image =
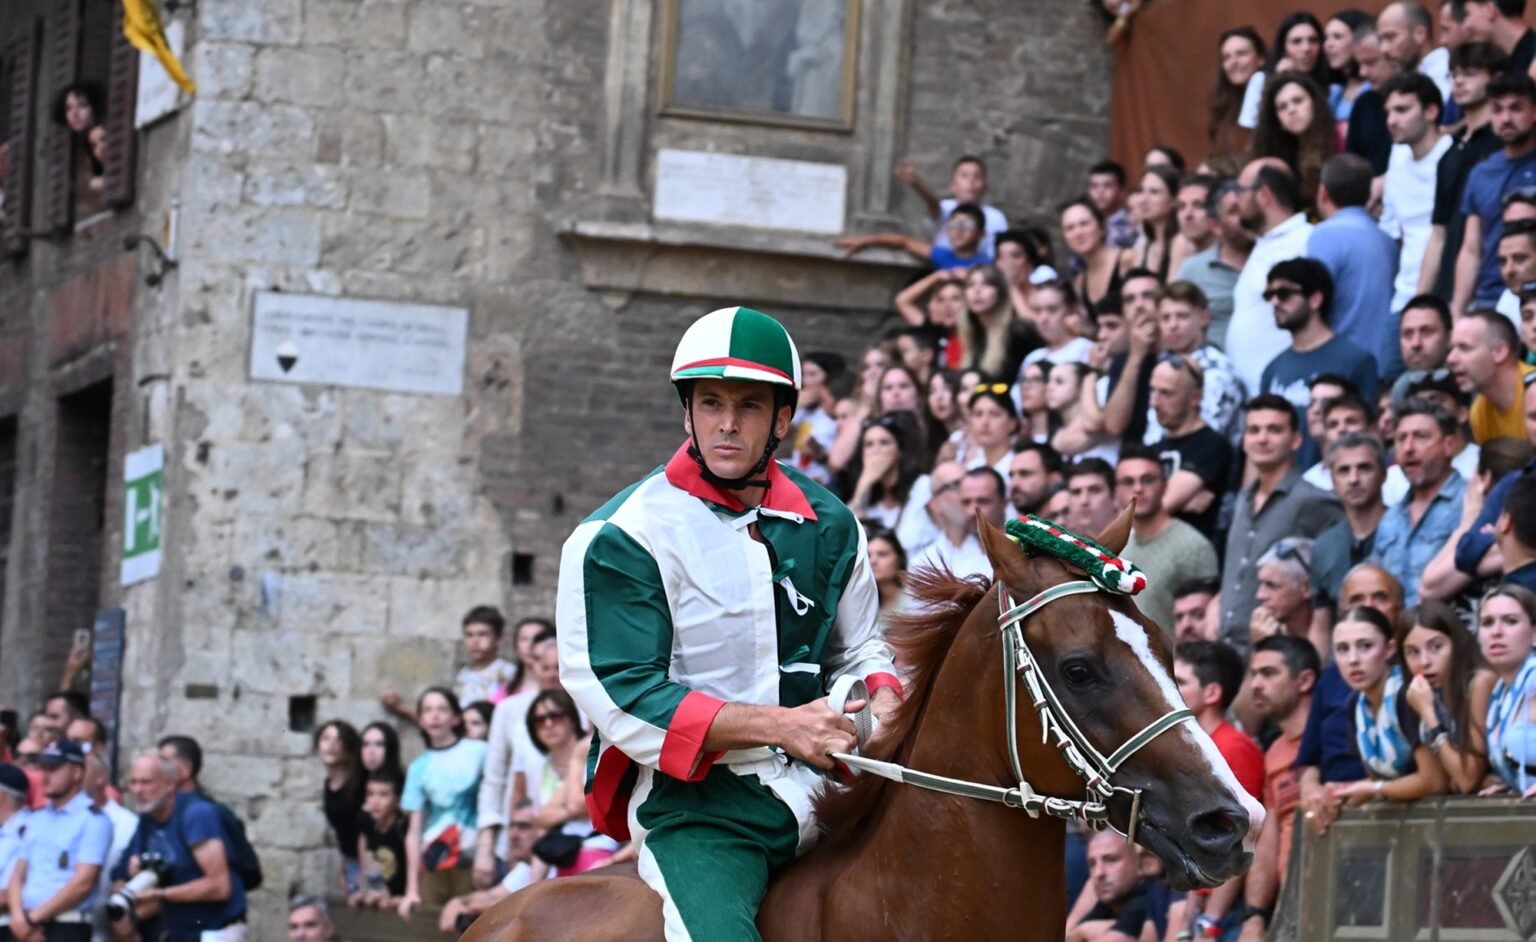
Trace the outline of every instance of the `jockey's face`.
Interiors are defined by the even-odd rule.
[[[691,408],[685,411],[685,429],[694,436],[710,470],[722,478],[732,479],[748,475],[762,457],[771,433],[782,439],[788,435],[792,411],[787,405],[774,412],[774,387],[765,383],[735,380],[699,379],[693,388]]]

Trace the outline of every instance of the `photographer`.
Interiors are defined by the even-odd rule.
[[[178,764],[155,753],[145,753],[134,759],[128,785],[141,815],[139,828],[129,846],[118,877],[132,878],[149,869],[160,874],[154,885],[144,886],[136,879],[112,898],[126,900],[132,908],[112,923],[114,938],[132,939],[136,924],[158,915],[162,931],[154,937],[169,942],[244,942],[246,906],[244,886],[231,863],[230,841],[213,806],[194,791],[178,791]]]
[[[43,789],[49,803],[32,814],[9,884],[10,932],[18,942],[88,942],[91,936],[91,913],[98,901],[98,878],[108,855],[112,838],[111,822],[82,790],[85,774],[85,756],[78,744],[58,739],[43,751],[36,762],[43,771]]]

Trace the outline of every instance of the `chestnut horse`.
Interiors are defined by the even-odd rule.
[[[830,791],[817,805],[824,836],[813,850],[776,876],[759,910],[758,929],[769,942],[823,939],[1006,939],[1060,942],[1066,917],[1063,820],[1000,803],[902,785],[866,771],[847,789]],[[1140,743],[1114,776],[1114,795],[1104,800],[1110,822],[1156,855],[1175,888],[1209,887],[1240,874],[1251,860],[1246,837],[1257,832],[1264,813],[1237,784],[1209,738],[1192,719],[1176,719],[1183,705],[1169,673],[1170,655],[1164,635],[1126,597],[1078,589],[1022,616],[1023,637],[1053,697],[1100,756],[1125,753],[1122,744]],[[1082,795],[1084,785],[1057,744],[1047,744],[1031,696],[1008,694],[1003,685],[1026,684],[1005,671],[998,598],[1034,599],[1045,590],[1082,580],[1082,573],[1053,557],[1029,558],[1003,534],[982,522],[981,538],[1001,585],[998,591],[945,574],[919,573],[913,581],[926,613],[900,625],[891,637],[912,672],[907,698],[875,743],[870,757],[963,782],[1011,787],[1015,783],[1004,703],[1015,702],[1016,751],[1032,787],[1041,795]],[[663,940],[661,899],[633,875],[586,875],[543,882],[511,896],[482,915],[463,937],[464,942]],[[1112,554],[1121,552],[1130,528],[1129,508],[1098,539]]]

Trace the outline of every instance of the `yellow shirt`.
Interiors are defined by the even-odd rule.
[[[1526,379],[1536,368],[1519,363],[1520,376],[1514,397],[1509,408],[1500,413],[1484,394],[1477,397],[1470,408],[1469,419],[1474,442],[1480,445],[1494,438],[1505,437],[1526,440],[1524,400],[1524,385]]]

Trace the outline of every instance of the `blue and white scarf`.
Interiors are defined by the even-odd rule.
[[[1522,762],[1511,757],[1508,740],[1511,732],[1522,724],[1519,719],[1529,698],[1536,695],[1536,652],[1526,658],[1512,685],[1500,680],[1493,690],[1487,714],[1487,742],[1490,763],[1496,773],[1517,792],[1523,792],[1531,783],[1531,778]]]
[[[1404,685],[1403,671],[1394,665],[1386,681],[1380,708],[1372,715],[1368,699],[1362,691],[1356,695],[1355,716],[1356,744],[1363,763],[1370,772],[1382,779],[1396,779],[1408,773],[1413,765],[1412,749],[1400,725],[1397,713],[1398,697]]]

